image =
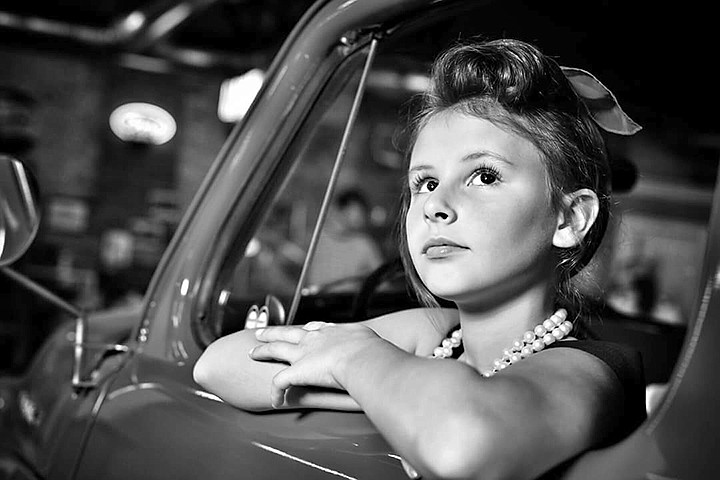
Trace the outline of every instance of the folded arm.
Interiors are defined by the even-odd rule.
[[[193,372],[196,382],[231,405],[247,410],[259,411],[272,409],[271,400],[271,384],[277,374],[288,367],[287,363],[267,358],[263,361],[254,360],[248,355],[251,350],[264,343],[256,338],[256,330],[243,330],[220,338],[207,347],[196,364]],[[451,326],[458,321],[456,310],[442,309],[429,313],[427,309],[409,309],[382,316],[361,323],[392,344],[407,352],[422,354],[433,349]],[[288,389],[283,405],[274,408],[320,408],[342,410],[360,410],[359,406],[344,390],[306,386],[294,386]],[[281,327],[289,330],[301,327]]]

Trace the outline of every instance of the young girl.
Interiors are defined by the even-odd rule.
[[[644,384],[636,356],[619,346],[599,341],[577,340],[583,304],[570,286],[570,278],[585,266],[597,249],[608,221],[609,170],[605,147],[598,126],[561,67],[534,47],[520,41],[502,40],[454,46],[435,61],[430,90],[423,96],[423,108],[413,123],[403,218],[401,250],[408,275],[420,298],[431,306],[437,297],[454,302],[458,309],[425,308],[398,312],[357,324],[336,325],[320,322],[239,332],[219,339],[203,353],[194,370],[196,381],[231,404],[247,410],[308,407],[363,410],[397,452],[423,476],[447,478],[535,478],[585,450],[619,440],[644,420]]]

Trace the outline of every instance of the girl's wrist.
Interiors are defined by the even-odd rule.
[[[375,364],[380,368],[387,369],[388,362],[392,362],[391,356],[398,353],[402,353],[397,347],[379,336],[374,335],[363,340],[347,350],[342,360],[336,364],[336,380],[348,391],[352,381],[366,377],[368,369],[375,368]]]

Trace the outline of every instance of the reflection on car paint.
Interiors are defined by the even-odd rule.
[[[356,478],[314,463],[295,456],[264,444],[252,440],[251,444],[267,451],[316,469],[350,480],[358,480]]]

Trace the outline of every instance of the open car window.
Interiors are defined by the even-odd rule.
[[[301,298],[293,323],[302,323],[319,318],[335,322],[348,322],[413,305],[399,267],[395,228],[402,177],[401,156],[392,144],[394,132],[398,125],[396,105],[386,108],[382,97],[377,97],[377,73],[373,72],[367,83],[358,119],[350,134],[335,188],[330,196],[326,215],[300,292]],[[311,121],[302,129],[287,152],[294,164],[249,242],[228,254],[216,287],[210,327],[217,337],[257,324],[253,313],[272,299],[273,304],[282,308],[286,321],[309,248],[361,75],[362,62],[350,72],[341,72],[333,78],[308,117]],[[370,275],[384,267],[389,267],[388,275],[384,276],[377,287],[388,295],[397,294],[401,301],[375,301],[371,309],[358,299]]]
[[[650,69],[653,59],[639,58],[627,41],[608,41],[606,53],[584,47],[581,34],[568,27],[582,23],[583,12],[548,5],[542,12],[520,5],[522,16],[506,6],[466,5],[461,12],[449,9],[446,14],[403,25],[381,41],[330,206],[302,292],[302,296],[294,323],[318,320],[337,322],[355,321],[394,310],[417,306],[398,265],[397,232],[400,193],[405,175],[400,145],[409,100],[426,86],[428,69],[435,56],[453,41],[481,34],[487,38],[506,36],[530,41],[556,56],[560,64],[590,70],[614,92],[627,113],[645,127],[635,137],[608,136],[608,148],[613,165],[614,199],[612,218],[602,249],[588,268],[576,278],[577,287],[597,304],[599,315],[590,325],[598,337],[632,344],[640,349],[648,366],[648,382],[666,381],[673,367],[698,300],[717,163],[707,158],[715,153],[696,138],[670,138],[663,133],[668,123],[686,121],[670,108],[661,122],[656,120],[663,105],[634,100],[625,77],[641,75],[640,68]],[[216,337],[245,328],[248,312],[272,296],[287,311],[290,306],[350,108],[363,64],[357,61],[353,74],[331,79],[327,97],[317,103],[314,123],[305,127],[287,152],[296,163],[250,242],[229,256],[215,289],[216,300],[210,319]],[[360,211],[337,208],[343,195],[362,197]],[[638,71],[628,69],[627,58],[635,57]]]

